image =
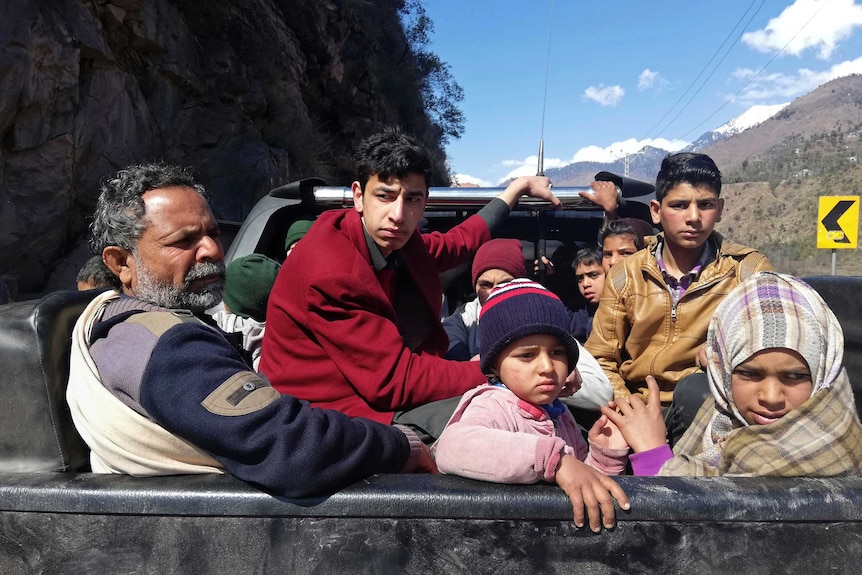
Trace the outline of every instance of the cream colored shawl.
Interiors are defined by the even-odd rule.
[[[91,465],[93,472],[149,476],[183,474],[222,473],[221,465],[204,452],[133,410],[118,399],[102,385],[97,368],[89,352],[89,340],[92,328],[101,316],[107,304],[120,295],[114,291],[108,291],[97,296],[82,313],[74,326],[67,399],[75,426],[91,450]]]

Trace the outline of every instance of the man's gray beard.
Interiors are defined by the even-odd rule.
[[[162,307],[173,309],[187,309],[195,313],[199,313],[220,303],[222,299],[224,288],[225,265],[223,261],[215,262],[199,262],[194,265],[185,276],[183,285],[179,287],[155,277],[143,265],[140,257],[135,256],[137,283],[134,296],[143,301]],[[202,291],[198,292],[191,291],[191,284],[194,280],[210,276],[218,274],[222,277],[219,281],[208,283]]]

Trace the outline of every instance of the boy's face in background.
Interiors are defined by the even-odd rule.
[[[575,269],[575,276],[579,290],[582,295],[588,302],[598,304],[602,293],[605,280],[605,271],[602,266],[597,263],[592,263],[588,264],[582,263],[578,263]]]
[[[503,283],[508,282],[514,279],[512,275],[505,271],[500,269],[490,269],[482,273],[477,279],[476,285],[474,287],[481,305],[483,305],[495,287]]]
[[[811,396],[813,385],[810,369],[800,354],[793,350],[782,348],[772,348],[758,352],[733,369],[731,376],[731,389],[733,401],[739,412],[750,425],[764,425],[776,422],[789,412],[805,403]]]
[[[715,191],[705,186],[695,187],[687,183],[679,183],[669,190],[667,194],[660,203],[656,200],[650,201],[650,210],[653,223],[662,225],[665,241],[670,245],[685,249],[699,252],[721,217],[724,202]]]
[[[561,340],[555,336],[547,334],[536,334],[517,339],[504,348],[496,362],[495,373],[506,387],[521,399],[536,405],[544,405],[553,402],[562,390],[569,372],[567,351]]]
[[[606,274],[612,265],[633,254],[638,251],[635,242],[635,238],[630,234],[622,234],[607,237],[603,239],[603,255],[602,266]]]

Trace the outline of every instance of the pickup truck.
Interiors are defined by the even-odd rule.
[[[95,292],[58,291],[37,300],[0,305],[0,574],[174,573],[191,574],[278,573],[587,573],[852,573],[862,564],[862,478],[650,478],[625,476],[617,479],[632,501],[631,511],[618,511],[617,527],[599,534],[574,527],[569,500],[556,485],[498,485],[446,475],[377,475],[330,495],[297,500],[275,497],[228,475],[176,476],[143,478],[91,474],[87,448],[73,427],[65,399],[72,325]],[[287,226],[296,218],[351,204],[347,188],[329,188],[321,180],[306,180],[277,189],[258,203],[235,236],[225,259],[255,251],[279,258]],[[543,205],[522,205],[510,218],[509,234],[535,247],[532,256],[595,240],[601,216],[572,189],[554,190],[568,206],[563,212],[548,212]],[[806,279],[831,305],[846,332],[845,361],[852,382],[862,381],[862,277],[812,277]],[[429,229],[443,229],[476,210],[497,192],[494,189],[432,189],[426,213]],[[643,209],[651,191],[620,179],[630,210]],[[447,281],[447,295],[453,304],[466,295],[463,279],[456,274]]]

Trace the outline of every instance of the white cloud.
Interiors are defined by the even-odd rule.
[[[507,181],[514,178],[527,175],[536,175],[538,167],[538,155],[533,155],[520,160],[504,160],[501,164],[502,166],[512,168],[507,174],[498,181],[498,185],[502,184]],[[550,168],[557,168],[566,165],[571,162],[556,158],[549,158],[545,157],[543,161],[543,168],[546,170]]]
[[[613,148],[611,146],[604,148],[595,145],[591,145],[580,149],[572,157],[571,162],[589,161],[598,162],[610,162],[614,161],[623,155],[619,147]]]
[[[854,0],[796,0],[793,4],[784,9],[780,15],[770,20],[764,29],[743,34],[742,41],[753,49],[767,53],[774,53],[784,48],[784,52],[797,56],[809,48],[816,49],[819,59],[829,59],[837,44],[850,36],[854,29],[862,25],[862,5],[855,4]]]
[[[740,93],[739,98],[745,104],[761,103],[765,101],[787,100],[809,92],[821,85],[833,79],[853,74],[862,74],[862,56],[854,60],[845,61],[834,65],[827,70],[815,71],[805,68],[800,69],[794,74],[773,73],[756,77],[753,82]],[[734,72],[734,76],[743,79],[752,79],[757,71],[749,69],[739,69]]]
[[[628,154],[635,154],[645,146],[649,146],[670,151],[677,151],[687,146],[690,142],[682,140],[668,140],[664,138],[637,140],[632,138],[622,141],[613,143],[605,147],[592,145],[579,149],[566,164],[581,161],[604,162],[613,162]]]
[[[602,83],[598,86],[591,86],[586,89],[584,93],[584,97],[598,103],[602,106],[615,106],[621,100],[625,93],[624,89],[620,85],[610,86],[605,86]]]
[[[647,68],[642,71],[638,78],[638,83],[637,88],[640,90],[647,90],[661,85],[663,81],[660,77],[659,73],[651,70]]]
[[[503,160],[500,165],[504,167],[511,167],[515,166],[515,167],[523,165],[525,162],[525,160]],[[538,161],[537,160],[537,156],[532,156],[534,162]]]
[[[480,187],[494,187],[494,184],[486,180],[479,178],[466,174],[454,174],[453,178],[455,184],[460,185],[470,184],[474,184]]]

